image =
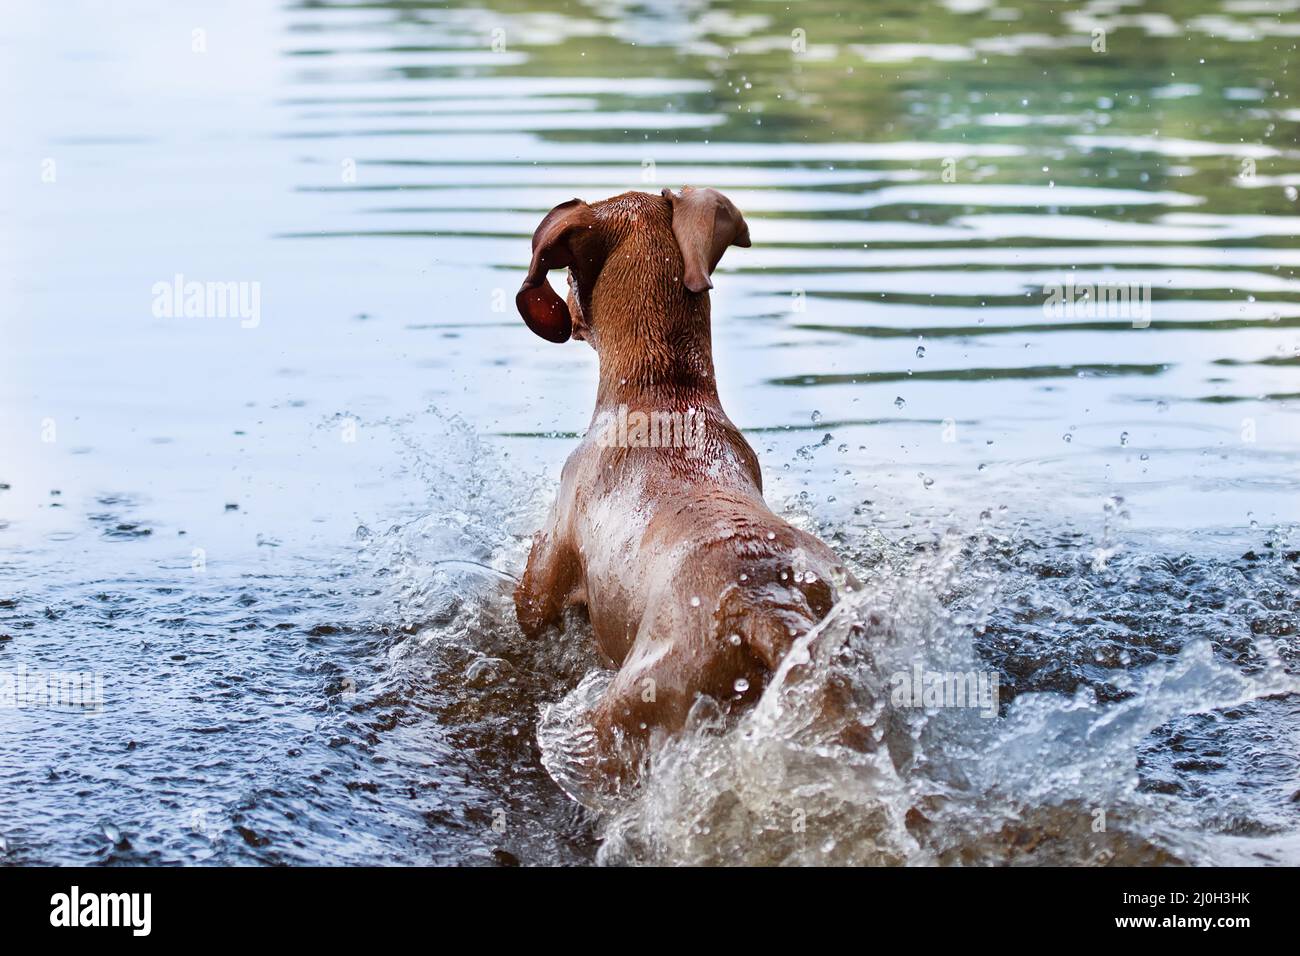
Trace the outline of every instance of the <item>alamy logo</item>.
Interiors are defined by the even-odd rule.
[[[890,680],[892,685],[891,702],[897,708],[912,707],[930,709],[957,707],[978,709],[982,718],[996,717],[999,710],[999,676],[997,672],[943,672],[925,671],[916,663],[911,670],[892,673]]]
[[[158,318],[238,318],[242,328],[257,328],[260,324],[260,281],[206,281],[186,280],[183,274],[177,272],[171,282],[159,281],[152,286],[152,314]]]
[[[57,927],[131,927],[135,937],[148,936],[151,931],[151,893],[81,893],[78,886],[73,885],[69,893],[58,893],[51,897],[50,925]]]
[[[1043,287],[1044,296],[1043,311],[1047,318],[1121,318],[1130,319],[1134,328],[1148,328],[1151,322],[1151,283],[1077,283],[1071,278],[1062,284],[1051,284]]]
[[[703,439],[704,414],[693,409],[683,411],[661,410],[642,411],[631,409],[624,404],[613,411],[603,413],[592,426],[597,444],[604,448],[671,448],[696,450],[701,447]]]
[[[0,672],[0,709],[39,709],[102,712],[104,702],[103,676],[99,672],[42,671],[36,670],[28,671],[25,665],[20,663],[14,671]]]

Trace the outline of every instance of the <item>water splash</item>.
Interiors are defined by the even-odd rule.
[[[749,713],[728,723],[708,700],[697,703],[682,734],[658,741],[636,785],[592,785],[592,734],[584,719],[613,674],[597,659],[585,620],[572,616],[563,635],[533,644],[523,641],[513,621],[512,584],[554,489],[539,475],[534,495],[515,492],[528,483],[462,422],[434,416],[442,433],[435,454],[407,448],[432,495],[430,512],[362,539],[400,633],[388,649],[381,687],[436,716],[492,791],[516,789],[534,815],[556,785],[570,798],[537,817],[607,863],[738,864],[893,864],[1276,862],[1296,860],[1300,823],[1285,782],[1298,774],[1283,732],[1263,741],[1262,727],[1300,728],[1296,677],[1296,555],[1279,532],[1239,560],[1167,554],[1135,542],[1122,498],[1106,499],[1099,537],[1033,528],[1000,529],[989,511],[974,532],[894,538],[867,527],[826,525],[806,495],[793,494],[786,509],[797,523],[836,542],[865,584],[797,645]],[[989,676],[1000,698],[990,706],[928,706],[898,697],[900,674]],[[468,465],[479,475],[471,484],[443,479]],[[1243,797],[1243,779],[1274,781]]]
[[[602,807],[600,861],[608,863],[756,864],[1123,863],[1212,862],[1242,850],[1242,831],[1256,835],[1256,860],[1295,859],[1282,847],[1300,823],[1279,792],[1255,809],[1254,827],[1225,826],[1213,816],[1234,781],[1203,773],[1197,785],[1218,798],[1194,800],[1153,784],[1160,765],[1178,772],[1179,754],[1158,738],[1188,719],[1226,720],[1223,714],[1294,701],[1300,685],[1270,637],[1255,641],[1244,665],[1222,642],[1224,628],[1184,640],[1166,629],[1161,653],[1142,655],[1145,635],[1135,628],[1128,659],[1150,661],[1131,669],[1120,654],[1103,668],[1110,651],[1066,615],[1059,620],[1069,639],[1092,649],[1034,677],[1006,646],[1007,626],[1028,608],[1062,605],[1061,580],[1031,573],[1038,544],[998,537],[949,535],[921,553],[896,550],[865,573],[865,586],[798,643],[751,712],[728,726],[707,706],[698,706],[685,732],[661,744],[637,791]],[[1171,593],[1168,581],[1145,571],[1160,559],[1137,553],[1100,568],[1076,547],[1064,592],[1085,591],[1095,607],[1124,594],[1148,604],[1149,623],[1159,624],[1169,610],[1158,598]],[[580,751],[582,713],[598,693],[604,677],[593,673],[575,692],[547,711],[539,736],[545,764],[569,792],[593,806],[601,803],[582,787]],[[997,717],[971,706],[899,706],[898,676],[916,671],[944,675],[994,672],[1007,696]],[[1235,579],[1237,601],[1257,600],[1294,576],[1294,558],[1282,554],[1251,584]],[[1221,586],[1234,572],[1198,566]],[[1069,694],[1048,689],[1066,674],[1073,680]],[[1217,601],[1213,586],[1194,585],[1201,600]],[[1093,608],[1078,601],[1074,614],[1087,617]]]

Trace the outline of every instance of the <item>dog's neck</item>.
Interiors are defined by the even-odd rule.
[[[621,405],[650,406],[719,404],[712,358],[708,294],[691,294],[683,290],[672,297],[667,309],[650,314],[637,310],[614,321],[597,322],[598,331],[590,337],[600,362],[597,408]]]
[[[649,407],[719,404],[712,357],[709,292],[690,293],[682,282],[682,264],[670,226],[669,213],[647,197],[639,214],[643,228],[629,232],[610,252],[582,312],[593,321],[585,323],[584,336],[595,349],[600,361],[597,409],[624,404]]]

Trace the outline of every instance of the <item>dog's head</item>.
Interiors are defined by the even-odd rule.
[[[712,285],[710,276],[728,246],[750,246],[747,224],[739,211],[720,191],[687,187],[675,193],[667,188],[658,196],[635,191],[591,204],[575,198],[552,209],[534,232],[530,268],[515,301],[522,317],[532,331],[551,342],[589,337],[593,323],[591,301],[597,284],[607,269],[629,277],[638,276],[655,286],[664,285],[664,296],[705,296]],[[569,268],[570,295],[567,303],[553,291],[546,279],[549,269]]]

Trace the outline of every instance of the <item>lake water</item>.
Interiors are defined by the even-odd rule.
[[[208,3],[18,3],[0,24],[5,140],[0,167],[0,675],[96,674],[95,707],[0,707],[0,863],[1300,862],[1300,592],[1300,229],[1300,4],[1295,1],[808,3]],[[715,353],[724,405],[760,453],[773,506],[833,544],[870,584],[864,603],[885,624],[818,672],[848,682],[880,744],[872,754],[836,753],[800,720],[805,702],[778,682],[738,727],[699,724],[664,749],[641,789],[596,811],[569,800],[544,767],[563,767],[566,729],[601,676],[580,627],[552,643],[524,643],[508,595],[594,397],[595,355],[583,345],[552,346],[529,334],[512,308],[535,224],[557,202],[689,184],[719,187],[746,213],[754,247],[730,250],[714,280]],[[881,681],[918,664],[928,671],[994,670],[1001,681],[1001,715],[890,709]],[[184,283],[236,282],[226,306],[185,317]]]

